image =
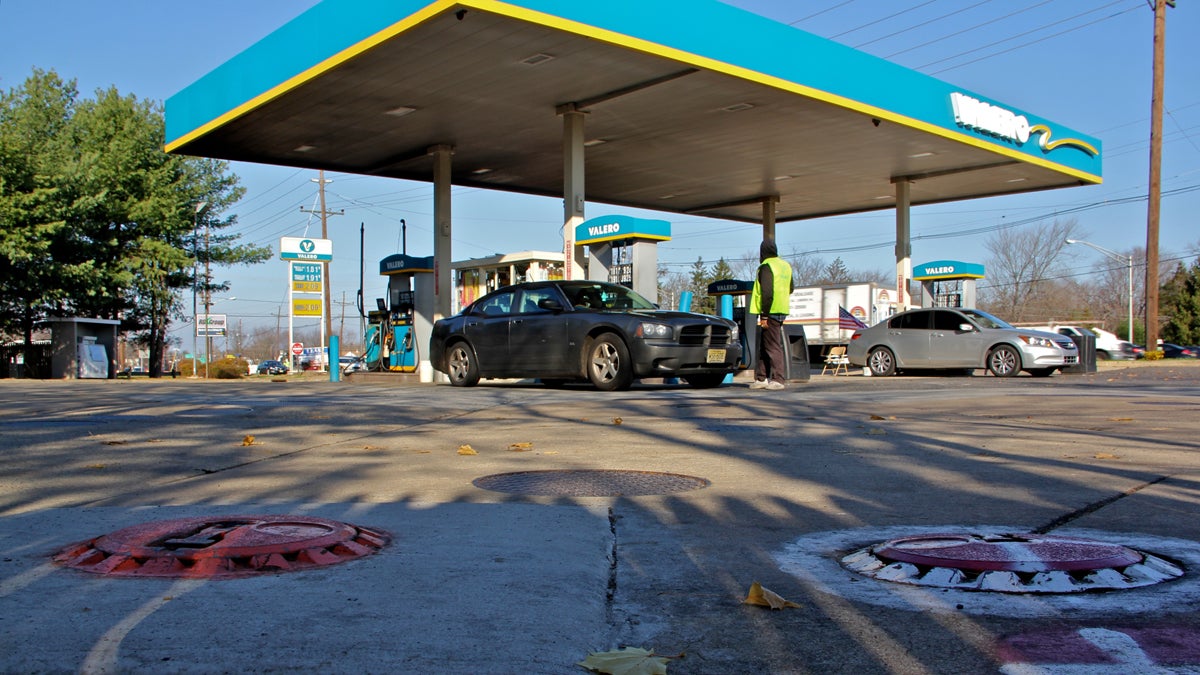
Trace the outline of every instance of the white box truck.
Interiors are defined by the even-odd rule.
[[[840,308],[845,308],[850,314],[869,326],[890,317],[897,311],[898,297],[897,291],[870,282],[836,285],[814,286],[795,289],[790,298],[790,311],[784,326],[802,326],[808,346],[848,344],[854,330],[840,327]]]

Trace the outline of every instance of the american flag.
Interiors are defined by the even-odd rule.
[[[839,305],[839,329],[857,330],[868,328],[867,324],[858,319],[843,307]]]

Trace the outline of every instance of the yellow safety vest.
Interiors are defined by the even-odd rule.
[[[790,295],[792,275],[792,267],[780,257],[767,258],[763,263],[769,266],[772,273],[773,281],[773,292],[772,305],[767,312],[761,311],[761,290],[757,281],[757,269],[751,297],[750,312],[754,314],[788,314],[790,309]]]

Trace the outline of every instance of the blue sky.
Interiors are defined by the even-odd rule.
[[[1057,212],[1073,209],[1087,240],[1119,252],[1145,245],[1153,15],[1145,0],[820,0],[727,0],[730,4],[888,59],[1100,138],[1104,144],[1104,185],[915,208],[912,218],[914,264],[943,259],[986,262],[988,229],[1014,222],[1052,220]],[[108,85],[141,98],[164,100],[312,5],[316,0],[211,0],[201,3],[141,0],[0,0],[0,89],[17,87],[37,66],[76,80],[83,94]],[[381,296],[387,282],[376,274],[379,259],[400,249],[400,218],[406,221],[409,254],[432,255],[431,185],[331,173],[327,207],[346,211],[328,222],[336,258],[331,267],[335,331],[338,325],[342,295],[352,303],[358,286],[360,222],[367,232],[366,298]],[[1185,0],[1168,16],[1161,235],[1162,257],[1195,256],[1200,235],[1200,78],[1194,64],[1200,63],[1200,7]],[[561,201],[457,187],[454,192],[454,260],[520,250],[560,250]],[[316,172],[235,162],[247,195],[236,211],[245,240],[277,247],[280,236],[320,235],[320,225],[299,210],[315,207]],[[779,225],[780,252],[810,252],[827,262],[840,255],[851,269],[893,269],[894,214],[883,212]],[[659,262],[682,272],[700,256],[709,263],[756,252],[761,231],[758,226],[677,215],[638,212],[589,203],[587,217],[618,213],[664,218],[673,223],[673,240],[659,246]],[[271,325],[286,299],[286,264],[274,261],[256,267],[221,270],[216,276],[230,281],[236,301],[223,301],[213,308],[249,325]],[[1074,263],[1081,272],[1105,258],[1079,246]],[[346,307],[347,328],[358,325],[353,307]]]

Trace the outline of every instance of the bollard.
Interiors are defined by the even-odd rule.
[[[733,297],[730,295],[722,295],[720,298],[719,317],[733,320]],[[728,373],[723,380],[723,383],[730,384],[733,382],[733,373]]]
[[[331,382],[339,382],[341,373],[340,370],[339,336],[331,335],[329,339],[329,369]]]

